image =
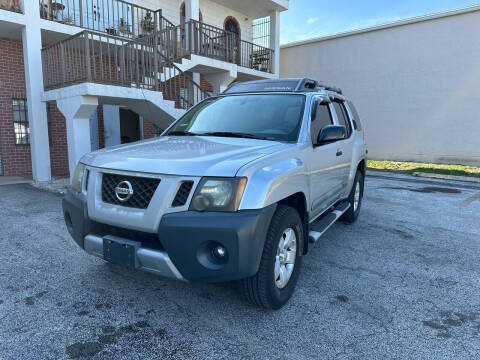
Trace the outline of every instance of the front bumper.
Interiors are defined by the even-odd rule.
[[[199,282],[220,282],[234,280],[252,276],[257,272],[263,251],[264,241],[276,204],[262,209],[240,211],[233,213],[209,212],[204,213],[188,211],[165,214],[162,218],[156,234],[144,233],[97,223],[89,219],[86,201],[83,195],[69,189],[62,202],[63,211],[68,230],[77,244],[90,254],[103,258],[103,238],[111,235],[138,243],[135,253],[137,268],[170,278]],[[222,260],[213,256],[213,249],[221,245],[226,251],[226,255]]]

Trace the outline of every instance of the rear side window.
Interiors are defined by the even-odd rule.
[[[357,131],[361,131],[362,129],[360,118],[358,113],[355,107],[351,101],[347,101],[348,106],[353,116],[353,121],[354,127]]]
[[[316,144],[318,136],[322,128],[328,125],[332,125],[333,123],[332,118],[328,104],[320,104],[317,109],[316,115],[311,124],[311,128],[312,144]]]
[[[339,125],[342,125],[346,127],[347,133],[347,137],[350,137],[352,131],[351,126],[347,112],[345,106],[341,103],[337,101],[333,102],[333,103],[337,116],[339,123]]]

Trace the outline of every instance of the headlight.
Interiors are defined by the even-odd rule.
[[[190,210],[199,211],[223,211],[232,212],[237,211],[246,185],[247,179],[242,177],[243,178],[202,178],[195,192],[190,205]]]
[[[85,165],[81,163],[78,163],[71,181],[71,186],[75,191],[80,192],[82,191],[82,186],[83,178],[85,171]]]

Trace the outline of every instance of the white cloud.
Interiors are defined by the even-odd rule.
[[[312,24],[318,21],[318,17],[314,18],[311,17],[307,19],[307,24]]]

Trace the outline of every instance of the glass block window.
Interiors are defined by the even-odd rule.
[[[12,105],[14,126],[15,144],[20,145],[26,145],[30,144],[29,127],[28,119],[27,114],[26,99],[12,99]]]

